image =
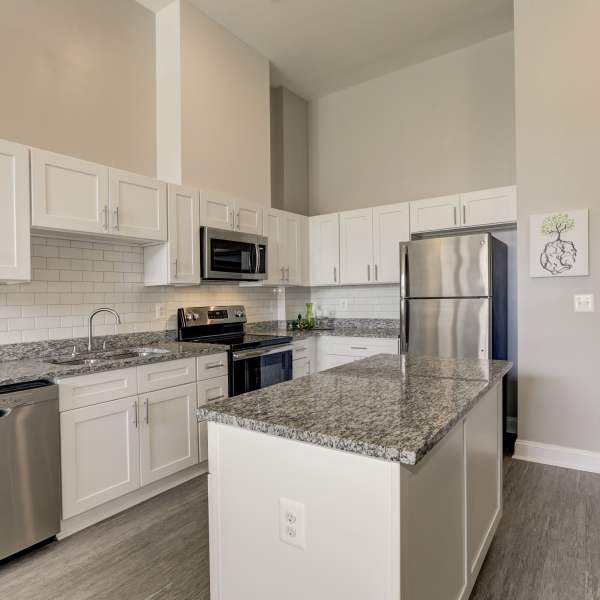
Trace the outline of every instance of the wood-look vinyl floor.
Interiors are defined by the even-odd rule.
[[[206,477],[202,476],[71,537],[34,550],[0,565],[0,600],[209,600],[207,489]],[[470,600],[600,600],[600,475],[597,475],[507,459],[505,463],[504,515]]]
[[[0,600],[209,600],[207,476],[201,476],[70,537],[41,547],[0,565]]]

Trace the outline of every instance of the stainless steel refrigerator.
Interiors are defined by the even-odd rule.
[[[488,233],[478,233],[418,240],[400,244],[400,316],[401,322],[400,351],[430,356],[507,359],[507,246]]]

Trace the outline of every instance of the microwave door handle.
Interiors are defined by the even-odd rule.
[[[260,264],[259,256],[260,258],[260,253],[258,241],[255,244],[255,274],[259,273]]]

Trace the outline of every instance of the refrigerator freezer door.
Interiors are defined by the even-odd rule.
[[[483,298],[469,298],[465,299],[424,299],[406,300],[406,312],[407,326],[405,351],[416,354],[431,356],[486,359],[490,357],[490,300]]]
[[[490,295],[489,275],[490,271],[490,251],[491,243],[489,234],[466,235],[419,240],[407,243],[404,249],[401,245],[401,268],[406,274],[406,285],[405,296],[412,298],[485,297]]]

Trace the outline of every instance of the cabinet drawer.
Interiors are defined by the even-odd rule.
[[[222,376],[228,374],[228,361],[226,352],[221,354],[217,354],[201,357],[197,357],[197,378],[199,381]]]
[[[346,355],[356,357],[363,357],[370,356],[374,354],[385,353],[398,354],[398,338],[372,338],[350,337],[340,337],[338,338],[328,338],[323,347],[324,353],[329,354]]]
[[[194,382],[196,379],[196,367],[194,358],[189,358],[147,365],[138,367],[138,385],[140,394],[166,388]]]
[[[136,368],[129,368],[66,378],[57,380],[59,387],[59,404],[60,412],[136,395],[138,392]]]

